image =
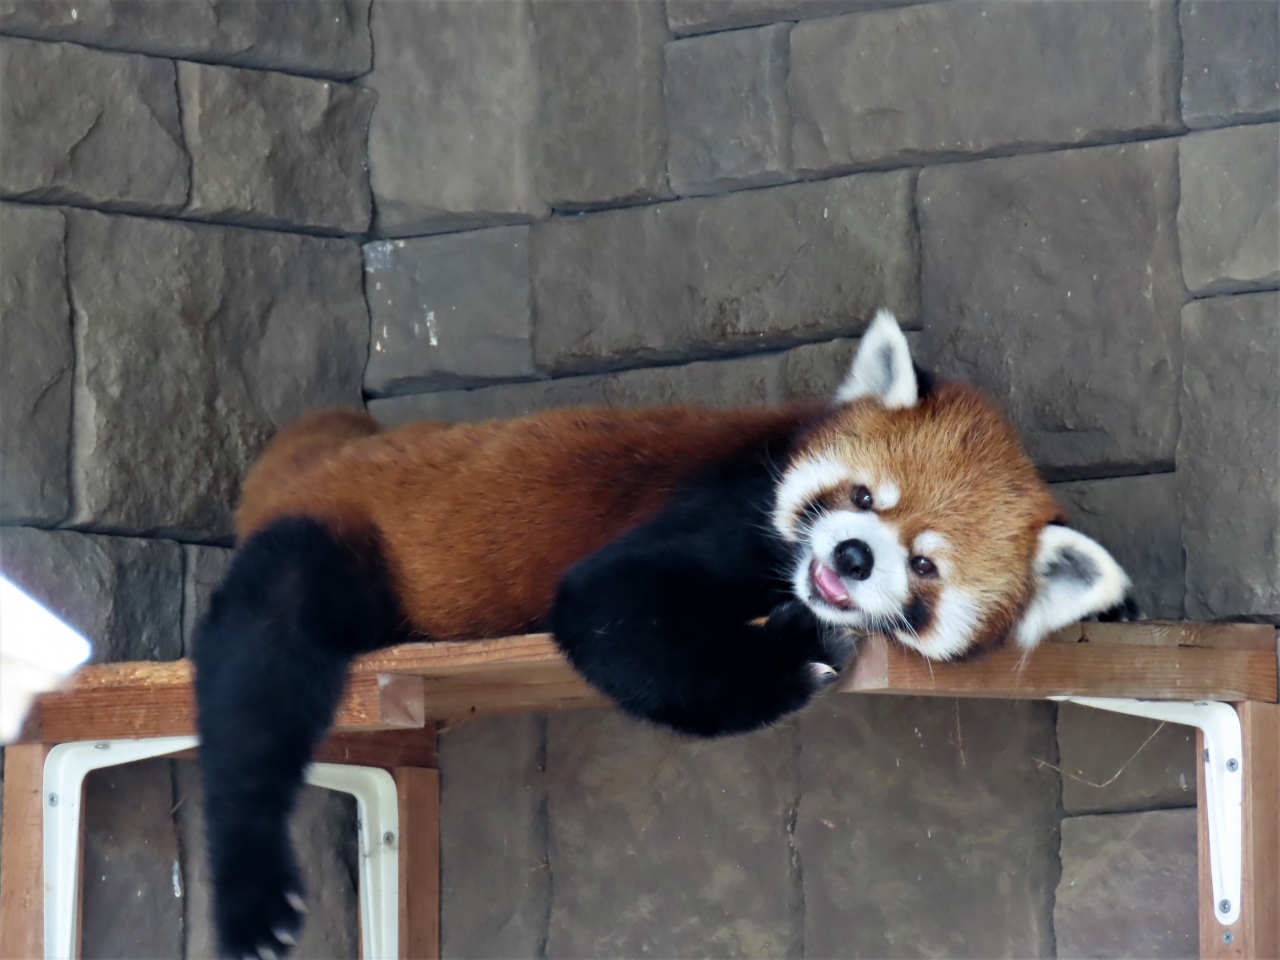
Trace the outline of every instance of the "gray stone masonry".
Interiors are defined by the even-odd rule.
[[[1182,329],[1186,352],[1181,401],[1183,427],[1177,447],[1177,470],[1186,560],[1186,609],[1190,618],[1245,617],[1268,619],[1280,625],[1280,293],[1265,293],[1192,302],[1182,312]]]
[[[765,348],[858,333],[879,306],[889,306],[908,327],[916,324],[918,260],[911,199],[911,172],[866,175],[540,222],[531,229],[532,271],[536,316],[534,350],[539,369],[558,374],[632,365],[638,362]]]
[[[0,571],[87,638],[93,645],[92,661],[174,660],[182,656],[182,549],[170,541],[98,536],[66,531],[49,531],[18,527],[0,527]]]
[[[1196,814],[1193,809],[1068,818],[1062,822],[1061,877],[1057,889],[1054,917],[1058,958],[1192,958],[1199,955]]]
[[[130,958],[134,960],[168,960],[182,956],[185,897],[181,881],[180,852],[172,811],[174,800],[171,760],[155,759],[94,771],[85,780],[83,803],[84,831],[82,874],[81,934],[84,958]]]
[[[549,860],[553,887],[545,955],[553,957],[795,957],[801,954],[800,921],[802,903],[789,826],[796,804],[799,735],[794,721],[753,734],[712,741],[688,742],[613,712],[591,711],[548,716],[546,776],[550,830]]]
[[[379,93],[370,128],[369,148],[370,175],[377,213],[376,230],[383,236],[447,231],[469,225],[522,222],[544,215],[548,208],[535,189],[533,146],[536,130],[538,89],[531,10],[527,2],[456,3],[449,0],[419,0],[415,2],[379,2],[370,13],[377,58],[373,71],[363,81]]]
[[[672,31],[678,34],[701,33],[751,26],[779,21],[824,17],[846,12],[896,6],[921,0],[666,0],[667,16]]]
[[[373,242],[364,246],[365,294],[370,307],[372,336],[363,389],[374,395],[398,394],[445,386],[463,386],[503,379],[527,379],[535,376],[532,341],[533,321],[527,226],[513,226],[435,237]]]
[[[1190,128],[1217,126],[1242,120],[1280,117],[1280,5],[1272,0],[1183,0],[1179,5],[1183,57],[1182,118]]]
[[[220,585],[228,570],[233,556],[233,550],[219,547],[187,544],[183,546],[182,649],[183,656],[192,656],[194,631],[208,609],[213,591]]]
[[[979,386],[1006,406],[1032,457],[1053,479],[1144,472],[1172,465],[1178,428],[1177,395],[1181,353],[1178,314],[1184,295],[1176,253],[1176,143],[1158,141],[926,168],[920,175],[918,194],[922,257],[923,366]],[[1138,8],[1138,4],[1084,4],[1091,9]]]
[[[370,69],[372,53],[368,24],[370,0],[307,0],[303,2],[256,2],[252,0],[185,0],[181,2],[138,2],[134,0],[0,0],[0,32],[46,40],[68,40],[92,46],[325,76],[352,77]]]
[[[73,357],[71,320],[64,261],[65,218],[58,210],[0,204],[0,522],[51,525],[63,519],[70,508],[68,478]]]
[[[1052,707],[1032,702],[831,695],[799,714],[802,737],[800,796],[794,836],[804,878],[804,955],[810,957],[1053,956],[1052,893],[1057,876],[1058,776],[1035,762],[1053,758]]]
[[[791,179],[790,114],[786,90],[790,24],[777,24],[752,30],[741,30],[675,41],[667,46],[664,78],[671,140],[669,166],[672,188],[681,195],[707,194],[740,187],[780,183]]]
[[[1063,773],[1062,807],[1069,814],[1124,812],[1166,807],[1194,807],[1197,803],[1195,731],[1186,725],[1168,724],[1067,703],[1058,705],[1057,732],[1059,764]]]
[[[521,715],[474,718],[447,731],[438,739],[441,783],[441,953],[444,958],[490,960],[541,956],[545,935],[552,878],[547,860],[546,791],[542,779],[546,721],[540,716]]]
[[[345,241],[69,211],[68,263],[77,341],[73,480],[76,524],[100,530],[168,535],[190,540],[218,541],[231,535],[231,511],[240,479],[274,430],[317,405],[359,405],[368,334],[358,245]]]
[[[575,0],[533,0],[535,54],[539,95],[534,180],[541,199],[558,209],[577,209],[671,197],[666,176],[667,137],[662,88],[662,48],[668,37],[661,0],[610,0],[604,3]]]
[[[369,90],[324,80],[182,62],[177,65],[184,138],[191,157],[191,191],[185,214],[196,218],[270,226],[293,226],[340,233],[365,233],[370,223],[371,205],[366,158],[366,138],[375,95]]]
[[[4,37],[0,39],[0,181],[0,192],[7,196],[109,205],[119,208],[176,212],[186,203],[189,186],[189,163],[183,144],[173,62],[135,55],[105,53],[69,44],[43,43]]]
[[[1179,128],[1176,6],[1168,0],[1114,3],[992,3],[936,3],[798,24],[791,33],[791,103],[794,119],[793,146],[797,170],[819,172],[1046,145],[1105,141]]]
[[[1184,606],[1184,563],[1176,479],[1173,473],[1054,484],[1053,490],[1071,525],[1102,543],[1129,574],[1134,584],[1134,596],[1147,617],[1181,619]]]
[[[1177,216],[1183,269],[1187,289],[1196,294],[1239,292],[1280,285],[1280,124],[1266,124],[1195,133],[1180,140],[1181,198]]]

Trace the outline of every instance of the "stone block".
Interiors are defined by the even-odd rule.
[[[527,226],[514,226],[435,237],[373,242],[364,246],[365,292],[371,312],[372,341],[364,383],[366,391],[375,395],[406,393],[435,387],[476,385],[485,381],[534,377],[532,338],[533,321],[530,282]]]
[[[283,74],[182,62],[177,65],[185,141],[191,156],[191,191],[185,214],[200,218],[267,226],[303,227],[340,233],[364,233],[370,224],[371,206],[365,145],[375,95],[365,88]]]
[[[1186,355],[1181,402],[1182,429],[1177,446],[1177,472],[1186,559],[1186,613],[1192,619],[1235,617],[1280,621],[1280,293],[1267,293],[1192,302],[1182,310],[1182,331]]]
[[[520,958],[538,956],[545,937],[552,879],[547,859],[546,791],[543,782],[545,721],[542,717],[525,715],[475,718],[448,731],[439,739],[441,788],[441,956],[448,958]]]
[[[534,183],[541,198],[557,209],[578,209],[671,197],[666,174],[667,133],[662,92],[662,50],[668,37],[661,0],[615,0],[585,4],[576,0],[533,0],[535,52],[539,92]]]
[[[362,81],[379,93],[369,132],[369,165],[376,210],[376,231],[384,236],[439,232],[489,224],[524,222],[546,214],[548,207],[536,192],[534,168],[538,88],[531,9],[527,2],[493,3],[457,3],[450,0],[423,0],[411,3],[378,3],[371,13],[371,27],[378,54],[373,71]]]
[[[358,853],[355,800],[348,795],[315,787],[303,787],[290,825],[309,907],[298,944],[288,955],[299,960],[327,960],[331,957],[358,957]],[[216,956],[214,931],[211,922],[211,881],[205,847],[202,792],[198,765],[193,761],[174,761],[175,820],[182,851],[182,880],[186,901],[184,951],[170,955],[196,958]]]
[[[1178,264],[1175,219],[1177,181],[1175,143],[1159,141],[927,168],[920,175],[918,194],[922,252],[922,312],[928,319],[920,363],[944,375],[972,383],[1006,406],[1031,455],[1051,479],[1150,472],[1171,466],[1178,429],[1177,395],[1182,353],[1177,319],[1184,295]],[[1101,4],[1088,8],[1132,7],[1136,4]]]
[[[841,13],[902,5],[921,0],[666,0],[668,22],[672,31],[678,35],[701,33],[760,25],[780,21],[792,21],[818,17],[826,17]]]
[[[1280,6],[1272,0],[1185,0],[1179,4],[1183,55],[1182,116],[1187,126],[1195,128],[1280,115]]]
[[[558,374],[632,365],[642,361],[685,359],[857,334],[880,306],[889,306],[907,327],[916,324],[918,256],[912,213],[912,173],[895,171],[538,222],[531,230],[531,261],[536,317],[534,351],[539,368]]]
[[[368,27],[370,0],[308,0],[304,3],[261,2],[257,0],[198,0],[178,3],[125,0],[0,0],[0,32],[45,40],[68,40],[96,47],[342,78],[356,76],[371,68],[372,46]]]
[[[0,203],[0,478],[0,521],[52,525],[64,518],[70,507],[68,482],[73,354],[71,316],[64,262],[65,219],[59,210]]]
[[[1053,491],[1072,526],[1103,544],[1133,579],[1135,599],[1145,614],[1152,618],[1182,619],[1184,610],[1184,564],[1181,524],[1175,475],[1171,473],[1054,484]]]
[[[141,960],[162,960],[182,956],[185,899],[181,879],[180,853],[173,816],[174,790],[171,760],[155,759],[93,771],[85,779],[83,804],[84,828],[80,933],[83,958],[137,958]]]
[[[1188,290],[1200,294],[1244,291],[1280,285],[1280,124],[1265,124],[1196,133],[1181,139],[1179,152],[1181,195],[1178,222],[1183,271]]]
[[[1070,814],[1119,812],[1171,807],[1193,807],[1197,804],[1195,729],[1063,702],[1058,708],[1057,733],[1060,766],[1063,772],[1063,809]]]
[[[1069,145],[1179,128],[1176,7],[1167,0],[1121,3],[991,3],[937,3],[799,24],[792,32],[789,89],[794,120],[793,147],[797,171],[822,172],[1053,144]]]
[[[213,593],[225,578],[234,554],[232,550],[219,547],[187,544],[182,547],[184,561],[182,619],[182,656],[191,656],[195,629],[206,613]]]
[[[669,171],[673,190],[682,195],[708,194],[740,187],[779,183],[791,179],[790,114],[786,86],[790,24],[784,23],[751,30],[740,30],[674,41],[667,46],[664,77],[670,134]]]
[[[7,196],[101,204],[120,208],[176,213],[186,200],[189,183],[189,161],[183,143],[173,62],[141,56],[101,52],[70,44],[43,43],[6,37],[0,39],[0,128],[6,132],[0,140],[0,192]]]
[[[1189,809],[1068,818],[1062,821],[1061,879],[1058,884],[1054,915],[1058,958],[1191,958],[1199,955],[1196,811]]]
[[[73,457],[74,523],[99,530],[170,535],[186,540],[217,542],[231,535],[231,512],[241,477],[275,429],[317,405],[361,405],[360,382],[367,357],[368,321],[363,297],[359,246],[348,241],[72,211],[68,213],[68,271],[77,314],[76,421]]]
[[[795,824],[795,843],[803,867],[805,955],[819,957],[956,956],[1052,956],[1052,899],[1057,870],[1058,775],[1035,762],[1053,757],[1052,707],[1045,703],[928,698],[828,696],[801,713],[801,798]]]
[[[66,531],[49,531],[18,527],[0,527],[0,571],[83,635],[93,645],[92,662],[177,659],[182,655],[182,549],[171,541],[98,536]]]
[[[615,712],[589,711],[548,716],[546,775],[550,837],[549,858],[554,887],[546,945],[547,956],[777,957],[800,956],[802,904],[789,827],[796,803],[799,741],[793,721],[749,735],[712,741],[683,741],[661,729],[636,723]]]

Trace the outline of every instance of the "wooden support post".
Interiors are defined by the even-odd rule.
[[[1242,889],[1239,920],[1228,928],[1215,918],[1208,852],[1208,829],[1203,762],[1198,764],[1198,812],[1200,957],[1205,958],[1280,958],[1280,705],[1251,702],[1237,705],[1243,733],[1243,808]],[[1203,754],[1203,736],[1197,733],[1197,752]]]
[[[399,804],[400,837],[399,860],[399,935],[401,960],[437,960],[440,956],[440,870],[439,781],[437,770],[418,767],[395,767],[391,772],[396,782]]]
[[[50,747],[40,743],[9,745],[5,751],[4,800],[0,863],[0,958],[35,958],[44,956],[43,923],[43,766]]]

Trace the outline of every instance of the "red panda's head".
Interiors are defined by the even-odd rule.
[[[796,594],[826,623],[886,634],[936,660],[950,659],[1010,637],[1029,649],[1053,629],[1119,605],[1126,597],[1130,579],[1098,543],[1061,524],[1059,508],[1022,448],[1014,431],[988,402],[966,385],[942,383],[922,396],[905,338],[891,313],[882,310],[866,333],[833,408],[798,443],[779,481],[773,518],[775,529],[797,549],[792,578]]]

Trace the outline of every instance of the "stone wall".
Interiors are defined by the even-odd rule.
[[[387,425],[422,417],[473,419],[576,404],[761,404],[825,395],[837,383],[875,306],[891,305],[929,366],[979,384],[1004,405],[1073,521],[1114,550],[1152,615],[1280,620],[1280,8],[1268,0],[976,3],[887,0],[413,0],[200,0],[144,5],[115,0],[0,0],[0,310],[0,563],[94,638],[99,659],[177,658],[225,562],[237,480],[275,428],[314,404],[363,403]],[[1042,704],[844,697],[825,701],[773,730],[716,744],[686,743],[604,712],[469,721],[442,736],[445,956],[1189,956],[1196,953],[1194,759],[1187,735],[1143,721]],[[119,769],[90,783],[85,956],[206,956],[210,946],[195,770],[161,761]],[[309,795],[299,827],[326,923],[311,922],[301,956],[350,955],[353,933],[350,811],[320,793]]]

